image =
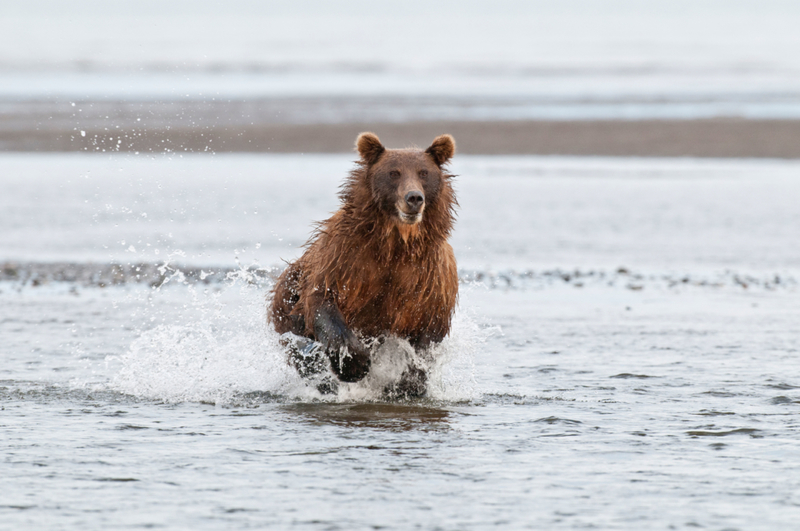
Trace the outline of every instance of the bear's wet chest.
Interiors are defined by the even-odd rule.
[[[409,260],[399,260],[385,265],[371,264],[367,266],[375,273],[370,286],[363,286],[359,293],[367,296],[358,301],[351,301],[346,305],[354,310],[351,321],[352,325],[369,335],[375,335],[392,330],[399,316],[416,312],[425,293],[429,272],[423,263]]]
[[[424,264],[408,260],[399,260],[379,267],[372,298],[391,304],[395,304],[412,298],[418,293],[426,277]]]

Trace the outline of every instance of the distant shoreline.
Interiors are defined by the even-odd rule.
[[[64,122],[31,121],[30,126],[19,116],[0,115],[0,151],[5,152],[175,152],[328,153],[351,152],[354,139],[359,132],[369,130],[378,134],[386,145],[397,147],[412,145],[424,146],[438,134],[451,133],[456,139],[459,152],[465,154],[678,157],[800,158],[800,120],[740,119],[644,120],[510,121],[426,121],[392,123],[283,124],[257,123],[250,125],[216,124],[189,128],[185,123],[162,123],[138,128],[125,120],[116,123],[113,117],[105,124],[77,129]]]

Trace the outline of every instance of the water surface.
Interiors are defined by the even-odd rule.
[[[800,319],[796,164],[788,162],[627,160],[518,157],[463,157],[455,166],[461,211],[453,241],[461,269],[461,299],[452,334],[439,349],[429,397],[411,402],[384,402],[377,390],[357,383],[328,398],[303,384],[285,364],[275,334],[265,327],[263,299],[281,259],[295,257],[312,221],[336,208],[335,188],[349,165],[349,157],[255,156],[153,158],[61,156],[1,156],[5,190],[0,211],[3,270],[0,282],[0,366],[1,527],[227,529],[295,526],[301,529],[509,529],[792,529],[800,511],[799,369]],[[185,265],[211,274],[203,280]]]

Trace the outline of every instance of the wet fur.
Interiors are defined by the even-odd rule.
[[[359,354],[360,348],[347,333],[356,332],[362,339],[375,338],[388,334],[407,339],[418,349],[440,342],[448,334],[457,299],[458,285],[456,263],[452,248],[447,241],[454,223],[454,210],[457,204],[451,184],[452,176],[442,168],[453,154],[455,145],[448,135],[437,138],[426,152],[416,149],[386,150],[372,133],[359,135],[357,145],[361,158],[342,186],[340,191],[341,207],[332,217],[318,224],[301,258],[288,266],[276,283],[267,317],[279,333],[291,332],[326,343],[326,347],[336,370],[335,350],[345,346]],[[397,215],[399,190],[415,186],[424,188],[425,203],[421,221],[412,225],[402,221]],[[366,374],[362,369],[342,379],[353,381]],[[402,175],[398,182],[388,177],[390,168]],[[336,331],[338,317],[348,330]]]

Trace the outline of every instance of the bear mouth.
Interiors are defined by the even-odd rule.
[[[398,209],[398,214],[399,218],[403,223],[412,225],[418,223],[422,220],[422,213],[408,214]]]

